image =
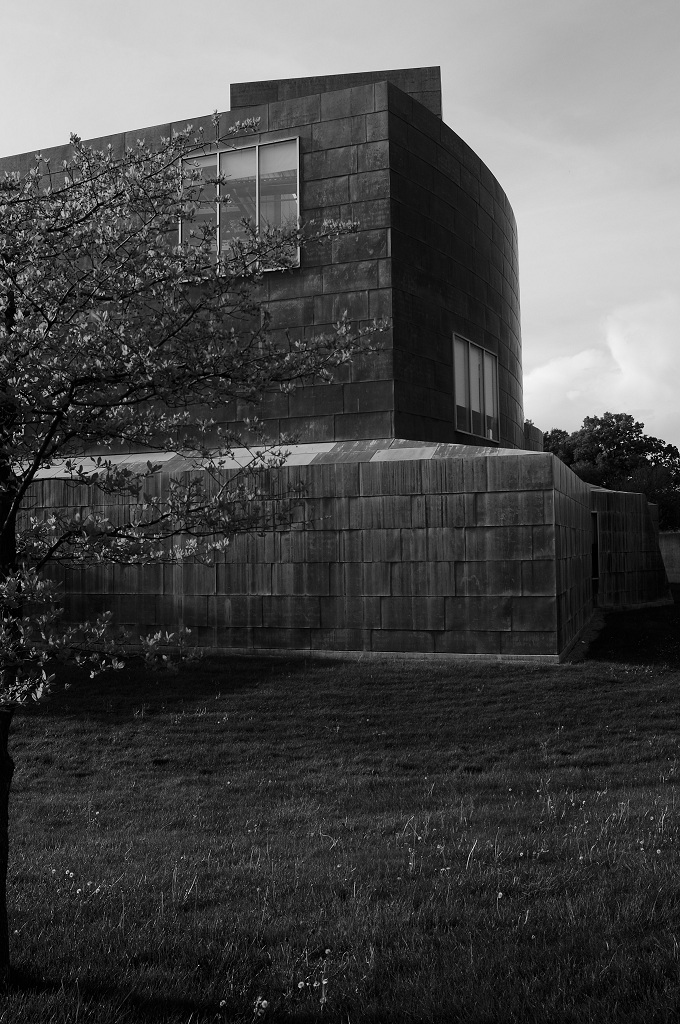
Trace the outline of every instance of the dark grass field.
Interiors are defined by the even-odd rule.
[[[465,662],[315,662],[300,660],[214,659],[173,676],[155,677],[134,666],[91,682],[82,678],[34,714],[17,717],[11,742],[17,766],[11,804],[10,914],[15,978],[0,1012],[6,1024],[270,1021],[395,1022],[674,1022],[680,1020],[680,604],[610,617],[583,660],[557,667]]]

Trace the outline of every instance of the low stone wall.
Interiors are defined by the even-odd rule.
[[[154,566],[142,569],[100,567],[70,575],[66,582],[68,614],[76,618],[110,608],[117,623],[145,630],[177,628],[179,621],[190,627],[201,645],[233,649],[486,655],[498,657],[537,655],[556,658],[581,619],[567,616],[568,626],[558,631],[555,505],[552,455],[456,445],[385,440],[298,445],[286,466],[266,481],[272,492],[301,484],[306,495],[300,521],[292,528],[263,536],[237,536],[213,565]],[[44,480],[42,502],[64,501],[59,480]],[[168,475],[185,468],[174,459],[158,475],[161,490]],[[563,573],[565,593],[570,590],[569,573]]]
[[[659,546],[664,563],[667,576],[670,583],[676,584],[680,583],[680,532],[667,532],[659,534]]]
[[[246,651],[408,653],[558,660],[568,651],[592,614],[593,501],[598,510],[602,597],[605,607],[661,600],[668,590],[643,496],[596,491],[581,481],[552,454],[388,439],[298,445],[281,471],[261,477],[272,498],[298,485],[305,495],[294,527],[262,535],[238,535],[212,566],[193,564],[94,568],[70,574],[65,581],[67,610],[72,619],[110,609],[116,623],[145,632],[188,626],[200,646]],[[87,499],[85,494],[67,499],[64,482],[47,478],[36,485],[35,497],[43,507]],[[155,483],[160,494],[173,474],[188,470],[182,460],[173,457],[157,475]]]

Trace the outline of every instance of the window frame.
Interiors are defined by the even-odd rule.
[[[294,135],[270,140],[244,140],[244,145],[235,144],[222,146],[210,145],[185,158],[185,162],[190,164],[192,160],[215,157],[216,163],[216,173],[220,174],[220,157],[225,153],[255,149],[255,221],[258,235],[260,230],[260,192],[261,188],[260,177],[260,148],[285,143],[296,142],[296,187],[297,227],[301,221],[300,199],[301,160],[300,135]],[[220,227],[220,217],[223,204],[218,201],[223,188],[228,195],[228,185],[216,185],[215,250],[216,258],[218,262],[221,254]],[[296,269],[300,267],[300,246],[295,247],[295,261],[286,268],[261,266],[262,270],[268,272],[285,269]],[[183,242],[182,232],[183,224],[181,217],[178,230],[180,246]]]
[[[453,416],[455,430],[473,437],[483,439],[485,443],[500,444],[500,407],[498,357],[496,353],[473,342],[454,331],[453,336]],[[473,388],[471,348],[477,351],[476,362],[481,371],[477,385],[480,409],[475,411],[472,406],[472,396]],[[488,436],[488,432],[477,433],[473,428],[473,418],[475,414],[479,415],[484,428],[488,419],[495,420],[497,437]],[[459,426],[458,407],[465,409],[467,416],[467,426]],[[490,386],[487,380],[487,358],[492,360],[492,369],[493,380]],[[463,355],[463,364],[462,371],[465,376],[461,386],[459,378],[459,352]],[[490,393],[495,406],[490,416],[486,407],[487,398]],[[458,398],[464,391],[465,405],[459,407]],[[458,345],[464,346],[461,350]]]

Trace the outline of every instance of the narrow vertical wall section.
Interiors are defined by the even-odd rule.
[[[497,358],[501,448],[525,448],[524,428],[517,227],[510,203],[496,178],[472,149],[447,125],[411,96],[386,82],[389,119],[389,157],[392,239],[391,249],[394,320],[395,436],[478,444],[482,441],[458,429],[453,414],[453,337],[455,333]]]
[[[599,560],[599,581],[598,604],[604,608],[633,607],[657,603],[668,603],[672,601],[663,560],[659,546],[658,529],[653,521],[646,498],[641,494],[593,488],[591,495],[592,507],[597,517]]]
[[[554,544],[556,572],[557,623],[558,645],[561,652],[568,650],[587,623],[592,613],[594,603],[592,561],[592,540],[590,486],[584,483],[555,456],[545,456],[550,458],[554,474],[555,532]]]

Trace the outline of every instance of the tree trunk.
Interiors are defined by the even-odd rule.
[[[17,487],[17,480],[13,467],[11,443],[18,417],[16,403],[7,393],[8,380],[1,380],[0,385],[0,578],[4,580],[15,571],[17,555],[15,514],[12,509]],[[7,881],[9,842],[9,797],[14,768],[14,763],[8,752],[9,732],[13,715],[13,707],[0,705],[0,990],[7,987],[10,977],[9,927],[7,907]],[[13,331],[16,315],[14,291],[9,289],[4,314],[5,335],[8,340]],[[19,609],[2,607],[0,614],[6,628],[8,618],[17,617],[20,613]],[[10,676],[15,672],[0,665],[0,675],[5,691],[9,689]],[[5,651],[5,657],[11,652]]]
[[[9,981],[10,970],[9,929],[7,906],[7,880],[9,839],[8,818],[9,796],[14,768],[14,763],[8,752],[8,744],[9,732],[13,714],[13,708],[0,708],[0,987],[5,988]]]

